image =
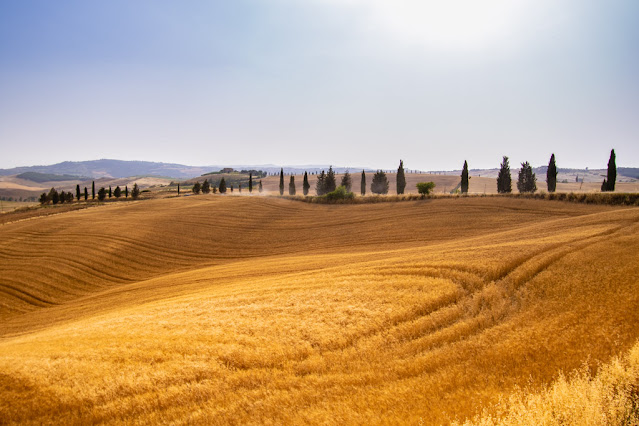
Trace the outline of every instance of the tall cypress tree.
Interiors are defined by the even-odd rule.
[[[547,186],[548,192],[552,193],[556,191],[557,178],[557,174],[558,174],[555,161],[555,157],[554,152],[550,158],[548,167],[547,172]]]
[[[129,193],[128,188],[128,186],[125,186],[125,198],[128,198]]]
[[[462,194],[466,194],[468,193],[469,185],[469,177],[467,161],[464,162],[462,173],[461,176],[461,192]]]
[[[608,164],[607,175],[607,179],[604,180],[602,187],[602,191],[615,191],[616,177],[617,173],[616,172],[616,156],[613,148],[611,152]]]
[[[76,197],[77,201],[80,201],[81,195],[80,187],[78,183],[76,186]]]
[[[512,182],[510,169],[508,157],[504,155],[503,159],[497,179],[497,187],[498,193],[508,193],[512,192]]]
[[[403,162],[401,159],[400,162],[397,172],[396,186],[397,194],[404,194],[406,183],[405,175],[404,171]]]
[[[249,176],[249,180],[248,187],[249,193],[252,193],[253,184],[252,179],[252,174],[251,172]]]
[[[319,196],[326,194],[329,191],[326,191],[326,174],[323,169],[320,174],[317,178],[316,185],[316,194]]]
[[[303,195],[306,196],[307,196],[310,188],[310,185],[308,181],[308,175],[306,171],[305,171],[303,179]]]
[[[222,178],[219,184],[219,192],[222,194],[226,193],[227,189],[225,180],[226,179]]]
[[[260,178],[258,189],[259,193],[262,193],[263,189],[263,186],[262,181]]]
[[[84,198],[86,202],[88,199],[88,191],[87,187],[84,187]]]
[[[352,179],[351,175],[347,169],[341,180],[340,186],[341,186],[345,187],[346,191],[350,193],[352,190]]]
[[[132,189],[132,193],[131,194],[133,199],[137,199],[138,198],[140,194],[140,190],[137,184],[138,183],[134,183],[134,185]]]
[[[519,172],[517,187],[520,193],[528,192],[532,193],[536,191],[536,178],[535,173],[532,172],[532,168],[528,162],[525,162],[520,165],[522,166]]]
[[[296,191],[294,177],[293,175],[290,176],[289,187],[289,195],[296,195]]]
[[[284,179],[283,168],[281,168],[280,175],[279,189],[280,195],[283,195],[284,189]]]
[[[206,194],[210,193],[210,184],[206,178],[201,187],[201,189],[202,193]]]
[[[180,194],[180,185],[178,182],[177,187],[177,192],[179,196]]]
[[[325,189],[325,193],[333,192],[336,188],[336,181],[335,174],[332,168],[332,166],[330,166],[328,171],[326,175],[326,179],[324,183]]]
[[[108,197],[110,198],[112,197],[112,193],[111,186],[109,186]]]
[[[366,171],[362,170],[361,179],[361,185],[360,192],[362,196],[365,196],[366,192],[366,177],[365,172]]]
[[[95,199],[96,195],[95,188],[95,183],[96,182],[92,181],[92,199]]]

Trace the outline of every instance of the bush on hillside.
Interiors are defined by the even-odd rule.
[[[352,200],[354,197],[354,193],[347,191],[346,186],[338,186],[335,190],[328,193],[323,196],[329,201],[346,200]]]
[[[416,187],[417,187],[419,194],[426,195],[430,194],[435,187],[435,183],[433,182],[419,182],[421,183],[417,183]]]

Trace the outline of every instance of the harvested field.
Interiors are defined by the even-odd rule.
[[[258,196],[230,197],[209,195],[120,203],[0,224],[0,418],[9,423],[147,423],[260,424],[348,423],[437,424],[474,417],[525,385],[532,393],[585,363],[593,369],[630,349],[639,337],[639,209],[509,198],[451,198],[362,205],[319,205]]]

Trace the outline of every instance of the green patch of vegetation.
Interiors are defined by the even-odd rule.
[[[424,195],[428,195],[432,192],[435,187],[435,183],[433,182],[421,182],[416,184],[419,194]]]

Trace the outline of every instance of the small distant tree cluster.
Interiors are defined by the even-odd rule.
[[[532,168],[528,162],[525,162],[520,165],[522,166],[519,172],[517,187],[520,193],[533,193],[537,190],[536,183],[536,177],[534,172],[533,174]]]
[[[371,185],[371,192],[375,194],[387,194],[389,189],[389,185],[387,177],[385,172],[381,170],[378,170],[373,177]]]
[[[199,181],[196,181],[192,188],[192,192],[195,194],[199,194],[201,191],[201,183],[200,185]]]
[[[615,190],[616,178],[616,156],[613,148],[611,152],[608,164],[607,173],[607,178],[603,182],[601,188],[601,192],[611,192]]]
[[[206,178],[201,187],[201,190],[203,194],[209,194],[211,191],[210,183],[209,182]]]
[[[500,168],[497,179],[497,187],[498,193],[512,193],[512,184],[511,175],[508,157],[504,155]]]
[[[317,195],[321,196],[333,191],[336,189],[336,182],[335,173],[330,165],[328,173],[325,173],[323,169],[317,179],[316,187],[316,191]]]

